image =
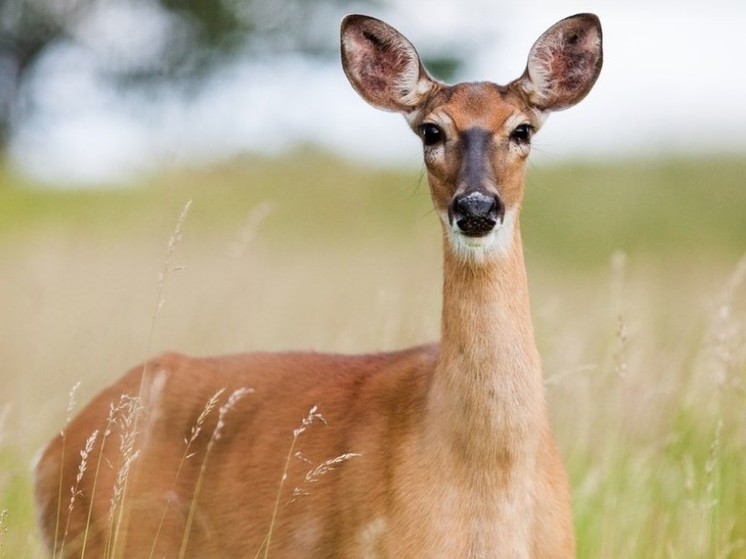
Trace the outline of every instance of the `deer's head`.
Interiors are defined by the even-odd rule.
[[[526,69],[521,77],[504,86],[488,82],[471,82],[447,85],[432,78],[425,69],[415,48],[404,36],[387,24],[374,18],[358,15],[347,16],[342,22],[341,43],[343,68],[354,89],[369,103],[380,109],[402,113],[423,144],[425,162],[434,205],[441,218],[451,249],[466,259],[478,261],[492,254],[505,254],[511,245],[523,196],[525,165],[533,134],[538,131],[549,112],[568,108],[583,99],[595,83],[602,65],[602,33],[599,19],[593,14],[580,14],[562,20],[548,29],[531,48]]]

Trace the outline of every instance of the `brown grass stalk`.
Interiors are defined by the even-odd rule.
[[[196,512],[200,492],[205,478],[205,474],[210,454],[215,444],[220,440],[225,424],[225,417],[243,397],[253,392],[253,389],[243,387],[239,388],[232,392],[226,402],[219,410],[218,420],[215,428],[207,445],[195,487],[189,510],[179,553],[179,559],[184,559],[190,535]]]

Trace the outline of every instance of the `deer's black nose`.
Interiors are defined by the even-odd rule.
[[[449,218],[452,224],[455,223],[461,232],[468,236],[476,237],[483,236],[491,232],[502,219],[504,215],[504,205],[498,196],[478,191],[474,191],[456,196],[453,200],[449,209]]]

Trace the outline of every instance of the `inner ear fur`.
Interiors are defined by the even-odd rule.
[[[354,89],[369,103],[380,109],[408,113],[417,107],[434,83],[423,67],[417,52],[413,45],[395,29],[384,22],[375,18],[359,15],[350,15],[343,19],[341,29],[341,52],[343,69]]]
[[[562,20],[551,27],[535,42],[530,51],[527,66],[523,76],[516,82],[528,97],[530,103],[538,109],[555,111],[569,108],[583,99],[589,92],[598,78],[603,63],[601,23],[595,14],[579,14]]]

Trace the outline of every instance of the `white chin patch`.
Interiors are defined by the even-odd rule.
[[[456,224],[448,224],[448,219],[445,215],[445,222],[448,228],[449,240],[454,253],[463,260],[471,262],[481,262],[493,257],[505,257],[511,250],[513,243],[516,211],[512,209],[506,212],[501,223],[494,228],[490,233],[479,237],[471,237],[464,234]]]

